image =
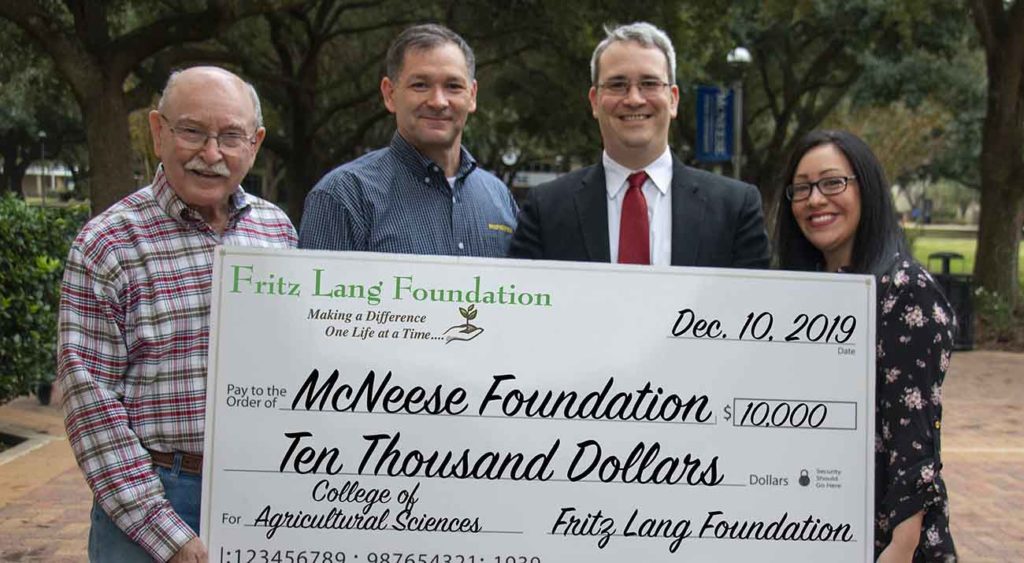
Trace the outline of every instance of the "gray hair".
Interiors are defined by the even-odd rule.
[[[598,44],[593,53],[590,64],[593,85],[597,85],[599,72],[599,60],[604,51],[614,42],[635,42],[646,48],[656,47],[664,54],[667,60],[669,73],[669,83],[676,84],[676,56],[674,47],[667,34],[659,28],[647,22],[634,22],[634,23],[613,27],[606,25],[604,29],[607,36]]]
[[[465,58],[470,80],[475,80],[475,56],[471,48],[462,37],[447,27],[437,24],[422,24],[407,28],[391,43],[386,56],[386,71],[388,78],[392,81],[397,81],[402,69],[406,52],[411,49],[432,49],[449,43],[457,46],[462,52]]]
[[[248,94],[253,105],[256,125],[256,129],[262,128],[264,124],[260,100],[256,90],[252,84],[241,79],[241,78],[227,70],[212,66],[205,68],[215,69],[231,76],[240,81],[244,86]],[[171,73],[163,90],[157,106],[158,111],[163,112],[165,108],[167,98],[175,83],[182,73],[195,67],[177,70]]]

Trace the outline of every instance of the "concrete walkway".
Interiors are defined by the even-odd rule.
[[[944,388],[945,416],[943,432],[944,474],[950,491],[953,534],[963,563],[1024,562],[1024,407],[1024,354],[989,352],[955,353],[951,371]],[[58,408],[39,406],[33,398],[23,398],[0,407],[0,432],[34,433],[34,440],[0,455],[0,562],[43,561],[50,562],[85,561],[91,497],[71,454],[62,426],[62,415]]]
[[[0,432],[33,437],[26,442],[0,455],[0,562],[40,561],[53,562],[87,561],[85,548],[89,529],[89,509],[91,505],[91,494],[77,466],[64,433],[62,412],[55,406],[43,407],[33,398],[22,398],[0,407]]]

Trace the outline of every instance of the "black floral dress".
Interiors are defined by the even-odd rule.
[[[875,557],[890,543],[893,528],[907,518],[921,511],[925,512],[919,544],[913,562],[957,561],[950,529],[947,491],[941,475],[940,435],[942,407],[942,384],[949,366],[955,321],[951,308],[933,279],[921,265],[912,260],[900,259],[890,273],[881,277],[877,293],[879,297],[877,347],[875,498]]]

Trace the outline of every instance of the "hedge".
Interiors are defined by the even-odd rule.
[[[31,206],[9,194],[0,198],[0,404],[33,390],[38,383],[52,381],[55,374],[55,355],[57,331],[57,314],[63,269],[71,241],[89,216],[86,207],[60,208],[42,208]]]

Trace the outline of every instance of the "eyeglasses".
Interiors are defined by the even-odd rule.
[[[613,96],[627,96],[630,90],[634,83],[642,97],[652,97],[662,92],[664,88],[670,84],[657,79],[644,79],[634,82],[622,79],[614,79],[598,84],[598,88]]]
[[[815,182],[793,184],[786,186],[785,191],[786,196],[791,202],[796,202],[808,199],[811,195],[813,189],[816,187],[823,196],[832,196],[837,195],[845,191],[850,180],[855,180],[857,176],[843,176],[822,178]]]
[[[187,125],[181,126],[173,126],[168,118],[161,113],[160,117],[167,123],[169,129],[177,140],[177,144],[184,149],[197,150],[203,148],[209,139],[213,138],[221,152],[235,154],[247,145],[255,145],[256,141],[255,134],[250,135],[242,132],[230,131],[217,134],[211,134],[199,128]]]

